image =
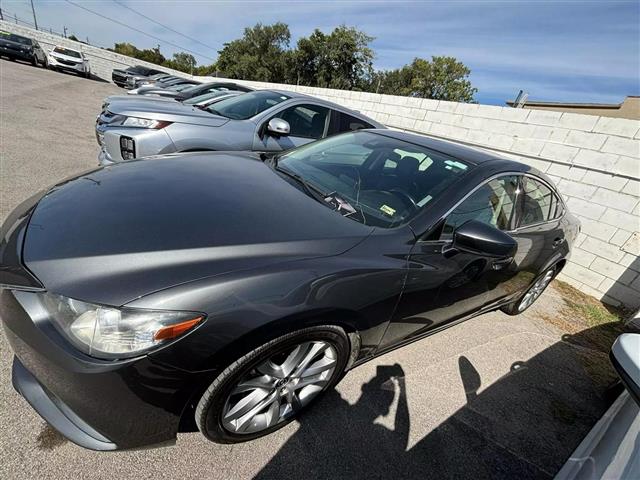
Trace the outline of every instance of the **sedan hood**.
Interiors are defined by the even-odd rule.
[[[25,236],[23,252],[23,263],[49,291],[89,302],[113,305],[121,305],[147,294],[185,282],[238,270],[262,267],[271,264],[308,258],[337,255],[353,247],[372,232],[372,228],[343,217],[309,197],[286,181],[256,157],[249,154],[223,153],[199,153],[158,157],[123,163],[90,172],[54,187],[42,198],[33,212]]]
[[[212,114],[206,111],[174,101],[151,102],[145,99],[140,99],[133,97],[126,97],[126,99],[110,103],[108,107],[109,112],[120,115],[183,123],[188,123],[216,127],[226,124],[229,120],[228,118]]]

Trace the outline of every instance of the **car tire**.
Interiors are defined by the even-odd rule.
[[[325,325],[306,328],[282,336],[268,342],[243,356],[231,364],[211,383],[198,402],[195,414],[196,424],[203,435],[213,442],[227,444],[249,441],[271,433],[285,426],[299,415],[308,405],[334,386],[342,378],[350,353],[350,342],[344,330],[337,326]],[[294,367],[296,358],[301,357],[303,362],[312,355],[305,367],[302,363]],[[314,372],[320,368],[326,369],[316,375],[307,372]],[[255,405],[246,400],[252,396],[255,400]],[[260,387],[248,387],[260,382]],[[309,383],[317,377],[317,384]],[[335,363],[329,371],[330,362]],[[285,374],[292,368],[293,373]],[[312,352],[324,348],[316,354]],[[265,373],[278,372],[274,375]],[[299,371],[299,378],[294,378]],[[297,393],[290,394],[298,388]],[[304,381],[303,387],[298,386]]]
[[[557,270],[555,266],[547,269],[533,281],[526,291],[521,295],[515,301],[500,308],[501,311],[512,316],[518,315],[528,309],[541,295],[546,289],[556,275],[557,274]]]

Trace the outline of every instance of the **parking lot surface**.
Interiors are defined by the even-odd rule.
[[[517,318],[498,313],[484,315],[385,355],[348,373],[339,385],[296,422],[267,437],[249,443],[227,446],[209,443],[198,433],[179,434],[176,446],[161,449],[98,454],[73,445],[50,428],[12,388],[10,376],[12,353],[0,333],[0,478],[86,478],[97,479],[144,478],[201,478],[214,479],[259,478],[458,478],[552,478],[612,400],[606,388],[616,381],[606,356],[612,328],[585,324],[579,328],[560,319],[569,307],[559,290],[551,287],[535,306]],[[92,127],[104,96],[123,91],[112,85],[0,60],[0,219],[4,219],[15,205],[40,189],[74,173],[97,166],[97,146]]]

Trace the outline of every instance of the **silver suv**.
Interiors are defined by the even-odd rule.
[[[298,93],[272,90],[261,90],[227,98],[201,108],[177,102],[150,102],[130,98],[106,102],[96,124],[96,136],[101,148],[98,159],[101,165],[153,155],[178,152],[228,150],[250,150],[264,152],[286,150],[339,132],[369,128],[387,128],[381,124],[357,112],[347,109],[336,104]]]

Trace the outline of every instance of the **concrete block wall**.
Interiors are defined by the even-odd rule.
[[[311,87],[244,81],[238,82],[257,88],[272,88],[301,92],[331,101],[359,111],[393,128],[460,142],[526,163],[546,173],[555,181],[569,208],[582,221],[582,229],[571,258],[560,277],[582,291],[610,303],[636,309],[640,306],[640,121],[577,114],[453,102]],[[7,22],[0,22],[0,28],[36,38],[45,48],[60,44],[82,49],[89,56],[94,74],[110,81],[112,69],[145,63],[128,57]],[[211,77],[194,77],[204,81],[212,81]]]

